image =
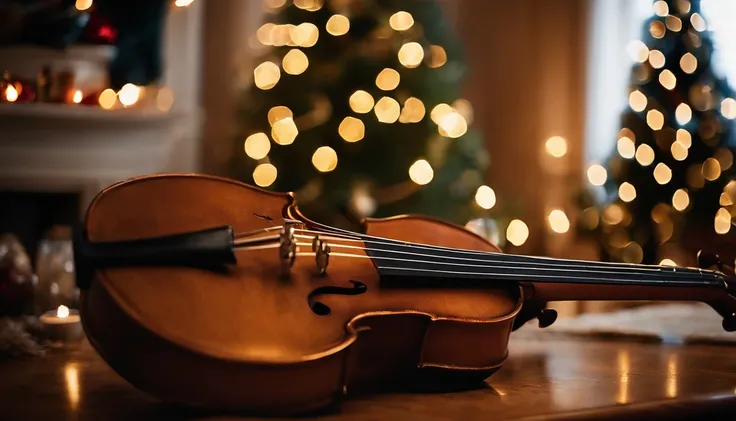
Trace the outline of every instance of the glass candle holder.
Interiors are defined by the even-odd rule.
[[[55,311],[63,306],[73,311],[79,308],[79,291],[76,285],[74,266],[73,248],[70,229],[66,227],[54,227],[38,244],[37,255],[36,272],[38,279],[38,284],[36,290],[36,310],[38,315],[51,311]]]

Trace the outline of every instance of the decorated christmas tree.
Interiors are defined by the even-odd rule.
[[[466,69],[460,47],[439,5],[427,0],[293,0],[270,0],[266,2],[267,20],[256,33],[257,56],[252,80],[243,93],[238,116],[239,136],[234,143],[233,177],[276,191],[294,191],[301,208],[311,219],[341,227],[354,228],[361,218],[413,213],[434,216],[463,225],[473,218],[491,218],[490,208],[497,212],[495,192],[483,182],[489,159],[480,134],[469,128],[472,121],[472,106],[461,95],[461,81]]]
[[[603,259],[652,264],[683,264],[683,256],[693,255],[699,249],[713,249],[716,245],[714,239],[731,231],[732,215],[736,215],[736,185],[733,162],[734,130],[733,120],[736,116],[736,101],[729,85],[714,72],[712,62],[716,54],[707,25],[701,13],[699,0],[660,0],[653,3],[654,15],[646,21],[642,40],[629,44],[629,53],[636,62],[632,70],[628,109],[623,114],[615,150],[607,163],[607,168],[595,164],[588,169],[588,178],[594,186],[594,193],[605,197],[604,207],[590,206],[585,210],[581,219],[587,228],[595,231],[600,242]],[[595,205],[592,200],[585,205]]]

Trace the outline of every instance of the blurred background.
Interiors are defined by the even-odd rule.
[[[47,296],[59,295],[59,280],[72,273],[68,227],[79,220],[93,196],[108,185],[136,175],[164,172],[200,172],[234,178],[269,189],[295,192],[305,214],[318,221],[356,230],[363,218],[418,213],[442,218],[479,234],[507,252],[582,259],[693,266],[698,249],[717,251],[725,261],[733,261],[736,187],[733,162],[736,71],[736,5],[732,0],[517,0],[513,2],[462,0],[59,0],[22,1],[0,0],[0,262],[0,286],[19,273],[50,278],[39,283]],[[562,303],[557,308],[564,315],[611,310],[621,303]],[[0,288],[0,307],[11,308],[24,293]]]

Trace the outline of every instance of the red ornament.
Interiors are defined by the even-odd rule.
[[[112,25],[106,17],[96,12],[91,12],[89,20],[85,28],[81,38],[83,42],[92,44],[113,45],[116,43],[118,34],[116,28]]]

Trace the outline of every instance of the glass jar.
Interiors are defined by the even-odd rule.
[[[36,289],[36,310],[38,315],[47,311],[56,310],[59,306],[63,305],[71,309],[79,309],[79,291],[76,284],[74,268],[73,247],[70,227],[59,226],[52,228],[38,244],[36,262],[36,272],[38,279],[38,285]]]

